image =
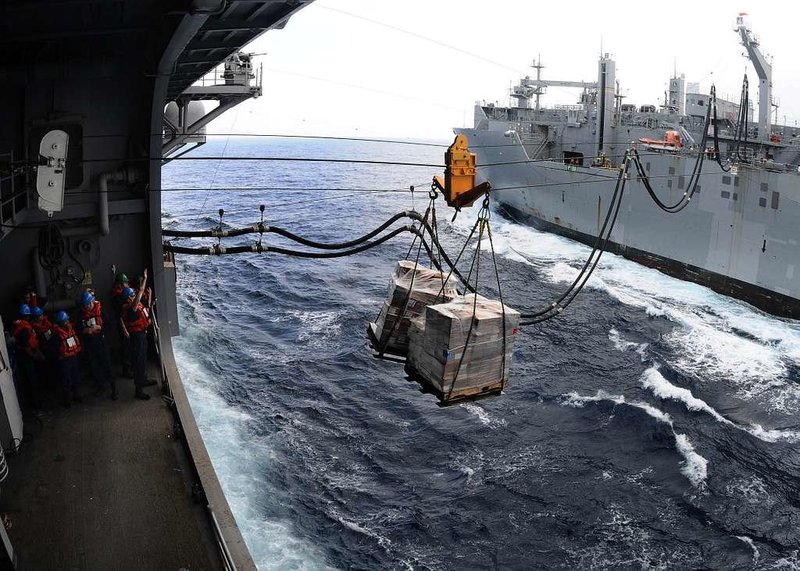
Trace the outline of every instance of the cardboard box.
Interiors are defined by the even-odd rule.
[[[473,395],[504,386],[508,379],[512,358],[514,340],[519,328],[519,312],[496,301],[470,294],[456,297],[450,302],[428,306],[424,315],[412,321],[408,329],[409,345],[407,368],[444,400]]]

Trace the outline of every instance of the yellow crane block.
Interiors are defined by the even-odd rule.
[[[434,177],[434,183],[443,193],[448,205],[459,209],[465,206],[470,206],[481,196],[492,187],[487,181],[475,187],[475,182],[477,155],[468,149],[468,140],[466,136],[459,133],[455,138],[454,142],[445,153],[445,177],[443,181],[439,176]]]

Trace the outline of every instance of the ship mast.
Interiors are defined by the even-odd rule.
[[[540,98],[543,92],[542,85],[535,88],[534,94],[536,98],[535,109],[535,115],[538,119],[540,111]],[[541,82],[541,71],[544,66],[541,63],[541,56],[539,55],[537,60],[531,67],[536,68],[536,78],[537,82]]]
[[[770,122],[772,102],[771,98],[772,80],[772,66],[758,49],[759,43],[752,35],[751,30],[744,25],[744,13],[740,13],[737,17],[735,31],[739,33],[742,45],[746,48],[748,57],[752,63],[759,78],[759,110],[758,133],[759,139],[768,140],[771,130]]]

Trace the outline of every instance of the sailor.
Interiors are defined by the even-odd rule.
[[[95,385],[95,394],[99,395],[107,384],[110,388],[110,398],[116,401],[118,397],[115,382],[111,368],[110,358],[104,332],[105,322],[101,302],[97,300],[91,292],[87,291],[82,295],[80,302],[80,323],[81,331],[86,348],[86,352]]]
[[[143,400],[147,400],[151,397],[142,389],[146,386],[155,382],[148,383],[146,379],[147,345],[147,330],[150,325],[150,321],[148,313],[141,301],[145,289],[147,278],[147,270],[145,269],[137,291],[129,287],[123,290],[122,295],[127,301],[122,310],[121,321],[124,333],[129,340],[135,388],[135,397]]]
[[[20,304],[19,309],[19,318],[12,323],[12,334],[15,340],[17,385],[21,390],[24,404],[37,409],[41,406],[38,378],[36,370],[36,361],[43,361],[44,357],[39,347],[38,338],[30,323],[31,309],[27,304]]]
[[[58,354],[58,345],[57,338],[53,333],[53,325],[43,311],[41,307],[33,307],[31,310],[31,325],[37,337],[40,349],[44,356],[43,368],[44,373],[40,378],[45,378],[49,386],[54,386],[56,378],[56,365]]]
[[[76,403],[82,402],[78,389],[79,373],[78,356],[82,348],[80,340],[71,323],[69,317],[65,311],[59,311],[55,317],[56,324],[54,330],[59,342],[58,347],[58,372],[62,385],[62,403],[64,407],[70,407],[70,395]]]
[[[127,275],[122,272],[118,272],[115,276],[115,283],[111,293],[112,305],[114,312],[115,321],[117,322],[120,342],[120,357],[123,377],[131,377],[130,351],[129,342],[121,319],[123,306],[127,303],[127,299],[121,294],[125,289],[130,287]]]
[[[28,305],[31,309],[38,306],[38,297],[35,291],[35,289],[32,285],[28,285],[25,289],[22,298],[21,303]]]

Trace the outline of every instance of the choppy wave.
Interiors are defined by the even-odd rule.
[[[741,426],[726,418],[703,400],[695,397],[690,390],[673,385],[663,377],[656,367],[651,367],[645,371],[642,377],[642,385],[652,391],[654,395],[662,399],[669,399],[684,403],[689,411],[704,411],[717,421],[747,432],[766,442],[774,442],[783,441],[791,443],[800,443],[800,431],[775,429],[764,429],[761,425]]]
[[[686,435],[674,432],[674,424],[670,415],[647,403],[643,402],[627,401],[624,395],[612,395],[599,390],[596,395],[590,396],[580,395],[574,392],[564,395],[563,403],[569,406],[583,407],[586,403],[608,401],[616,405],[626,405],[641,410],[654,419],[669,426],[675,439],[675,447],[683,458],[681,465],[681,471],[695,487],[703,488],[706,481],[708,461],[702,456],[697,453]]]

